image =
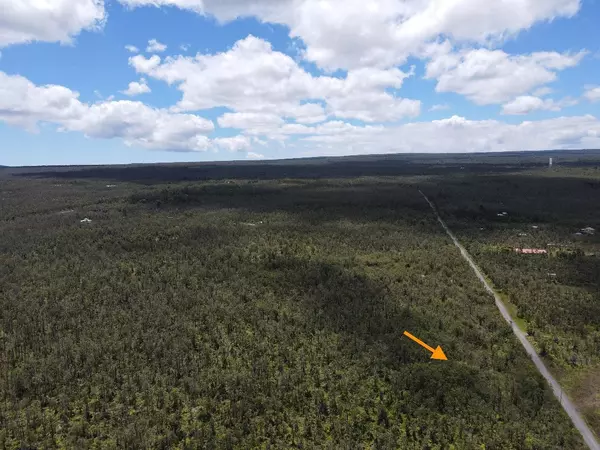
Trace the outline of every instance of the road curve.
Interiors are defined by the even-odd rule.
[[[431,208],[436,216],[439,222],[461,253],[463,257],[469,264],[488,292],[493,295],[496,305],[504,318],[511,327],[513,331],[531,358],[536,367],[552,388],[554,394],[559,401],[564,410],[572,420],[573,424],[581,434],[585,442],[591,450],[600,450],[600,445],[596,437],[578,411],[567,395],[561,388],[556,379],[552,376],[531,344],[527,339],[525,333],[515,325],[507,309],[499,295],[495,292],[485,278],[477,265],[467,251],[460,243],[442,219],[434,205],[423,192],[419,191]]]

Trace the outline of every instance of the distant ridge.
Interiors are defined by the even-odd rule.
[[[449,153],[445,152],[433,153],[370,153],[347,155],[330,155],[265,159],[253,160],[229,160],[174,162],[163,161],[146,163],[92,164],[73,165],[65,164],[50,164],[26,166],[6,166],[0,165],[0,168],[13,169],[19,172],[23,170],[43,171],[50,169],[65,171],[99,168],[116,168],[167,167],[209,167],[242,166],[287,165],[323,163],[351,162],[394,161],[400,162],[418,159],[430,160],[467,160],[481,158],[493,160],[497,158],[521,156],[528,158],[533,158],[541,156],[552,156],[570,158],[576,157],[595,156],[600,153],[600,149],[546,149],[544,150],[526,150],[482,152]]]

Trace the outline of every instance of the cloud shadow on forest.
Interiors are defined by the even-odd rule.
[[[455,359],[444,362],[430,360],[431,354],[402,335],[407,329],[427,342],[450,343],[456,339],[448,330],[439,327],[440,317],[438,313],[411,306],[411,300],[394,297],[386,284],[349,268],[334,264],[291,258],[286,258],[269,264],[267,268],[277,274],[276,278],[279,288],[288,295],[297,286],[303,287],[298,297],[317,328],[333,331],[342,337],[340,343],[349,358],[363,364],[368,372],[390,379],[392,388],[400,397],[408,391],[416,403],[426,406],[430,410],[444,415],[460,410],[467,411],[489,401],[498,394],[491,389],[490,372],[476,370]]]
[[[390,294],[389,287],[381,281],[370,278],[352,269],[335,264],[296,258],[286,256],[266,264],[266,269],[276,274],[276,287],[285,295],[301,286],[297,293],[307,311],[314,315],[313,320],[318,327],[330,329],[337,333],[353,337],[352,341],[357,345],[382,346],[379,356],[387,361],[401,362],[407,360],[407,344],[401,341],[403,331],[408,329],[425,332],[428,328],[431,320],[422,316],[409,306],[409,302],[394,298]],[[423,358],[414,358],[415,362]]]

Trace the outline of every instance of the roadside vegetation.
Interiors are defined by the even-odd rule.
[[[518,325],[524,330],[578,406],[591,426],[600,435],[600,163],[568,161],[550,168],[518,171],[508,174],[487,173],[472,177],[455,176],[427,187],[445,219],[474,257],[507,303]],[[548,254],[518,254],[516,248],[543,249]],[[503,217],[497,215],[503,212],[509,213]]]

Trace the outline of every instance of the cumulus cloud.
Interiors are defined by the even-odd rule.
[[[465,96],[477,104],[481,105],[502,103],[523,94],[527,93],[541,85],[555,81],[557,77],[556,72],[567,68],[576,66],[586,53],[571,54],[552,52],[539,52],[526,55],[510,55],[501,50],[477,49],[469,49],[454,53],[446,43],[436,51],[426,66],[426,78],[437,80],[436,92],[454,92]]]
[[[557,101],[550,99],[544,99],[534,96],[519,96],[512,101],[503,105],[502,110],[502,114],[509,115],[525,115],[537,110],[556,111],[560,111],[563,107],[576,105],[578,100],[567,98]]]
[[[235,136],[233,137],[221,138],[217,138],[213,140],[214,145],[220,148],[228,150],[234,152],[239,152],[247,150],[251,147],[251,138],[244,136]]]
[[[315,103],[307,103],[303,104],[292,106],[283,110],[283,115],[288,118],[292,119],[299,123],[306,124],[312,124],[322,122],[327,119],[327,114],[322,105]]]
[[[273,140],[286,140],[288,136],[299,135],[309,135],[314,134],[321,135],[342,133],[346,132],[369,131],[376,129],[382,130],[383,126],[371,126],[359,127],[339,120],[335,120],[321,123],[315,126],[309,126],[310,122],[300,123],[286,123],[279,115],[267,113],[244,113],[226,113],[217,119],[218,124],[223,128],[233,128],[242,130],[244,134],[251,136],[261,136]]]
[[[356,119],[368,122],[394,121],[406,117],[417,117],[420,113],[420,101],[397,97],[387,92],[387,88],[400,89],[406,79],[414,74],[414,68],[409,72],[404,72],[396,68],[388,69],[366,68],[349,71],[345,79],[320,77],[316,90],[326,101],[331,114],[339,118]]]
[[[68,43],[83,30],[97,30],[103,27],[106,16],[103,0],[54,0],[50,1],[28,0],[0,0],[0,47],[16,44],[40,41]]]
[[[584,97],[591,102],[596,102],[600,101],[600,86],[588,86],[584,94]]]
[[[166,82],[170,84],[176,83],[184,95],[177,106],[182,110],[195,110],[223,106],[238,110],[275,109],[284,106],[293,106],[308,95],[312,77],[298,66],[294,60],[285,54],[273,51],[270,44],[263,40],[251,36],[236,43],[230,51],[213,55],[205,55],[199,54],[195,57],[168,57],[162,64],[159,59],[131,58],[130,63],[138,72]]]
[[[472,42],[479,43],[491,43],[500,41],[532,26],[539,21],[549,21],[559,17],[571,17],[580,10],[581,0],[518,0],[483,3],[479,0],[380,0],[376,1],[352,0],[119,0],[130,7],[147,5],[160,6],[175,6],[202,14],[213,15],[223,22],[246,16],[256,16],[262,21],[282,24],[289,27],[290,36],[301,39],[305,43],[304,57],[324,68],[333,70],[339,68],[350,69],[369,66],[388,67],[403,63],[407,56],[420,51],[422,45],[441,35],[449,37],[456,43]]]
[[[600,146],[600,121],[592,116],[565,117],[537,122],[527,121],[517,124],[509,124],[494,120],[475,121],[456,116],[447,119],[393,126],[369,125],[361,126],[339,121],[331,121],[312,126],[296,123],[283,123],[263,117],[261,122],[256,122],[258,118],[227,113],[218,122],[238,126],[273,126],[270,137],[280,139],[284,142],[293,136],[290,142],[305,154],[339,154],[352,153],[492,151],[539,149],[592,148]],[[236,136],[211,140],[207,136],[213,129],[213,122],[192,114],[183,114],[152,108],[140,102],[128,101],[103,101],[93,104],[80,102],[78,93],[64,87],[55,85],[37,86],[21,76],[13,76],[0,72],[0,120],[32,130],[38,122],[47,122],[55,124],[65,131],[79,131],[90,137],[107,139],[122,138],[127,144],[153,149],[200,151],[215,147],[235,151],[249,151],[255,145],[266,144],[261,136]]]
[[[85,113],[86,107],[78,100],[79,94],[65,87],[56,85],[36,86],[27,79],[20,76],[11,76],[0,71],[0,119],[8,123],[24,127],[30,130],[34,130],[38,122],[42,121],[62,123],[80,117]]]
[[[98,30],[103,27],[106,16],[103,0],[54,0],[50,2],[42,2],[38,0],[0,0],[0,9],[2,13],[0,17],[0,47],[36,41],[59,42],[66,44],[71,43],[73,38],[83,30]]]
[[[508,103],[503,105],[502,114],[509,115],[521,115],[529,113],[536,110],[552,110],[556,111],[561,109],[550,99],[544,100],[538,97],[532,96],[520,96]]]
[[[155,39],[152,39],[148,41],[148,45],[146,49],[146,52],[151,53],[159,53],[164,52],[167,48],[167,46],[161,43]]]
[[[199,151],[207,149],[211,144],[207,136],[215,127],[211,121],[192,114],[175,114],[165,110],[152,108],[140,102],[126,101],[102,101],[91,105],[79,101],[79,94],[65,87],[52,85],[37,86],[24,77],[8,75],[0,71],[0,120],[34,131],[38,123],[45,122],[56,124],[64,131],[79,131],[90,137],[107,139],[121,138],[129,145],[135,145],[151,149],[159,149],[189,151]]]
[[[134,96],[142,94],[151,92],[151,90],[147,84],[145,79],[141,78],[139,82],[130,82],[127,89],[122,93],[129,96]]]
[[[420,110],[420,101],[399,98],[385,91],[389,88],[399,89],[407,77],[412,76],[413,71],[406,73],[396,68],[388,69],[366,68],[350,71],[345,78],[314,76],[303,69],[290,56],[273,50],[270,43],[252,36],[239,41],[227,52],[189,57],[180,56],[167,58],[163,61],[156,55],[147,59],[140,55],[130,58],[130,64],[140,73],[176,85],[183,95],[176,108],[181,111],[193,111],[220,106],[224,106],[239,112],[269,113],[293,119],[300,123],[319,123],[331,115],[341,118],[369,121],[390,121],[418,115]],[[316,99],[322,101],[326,107],[310,101]]]
[[[475,0],[117,0],[128,7],[178,7],[225,22],[244,16],[255,16],[261,21],[286,25],[297,49],[296,59],[274,50],[269,42],[249,35],[222,53],[160,58],[167,46],[153,39],[148,42],[146,58],[135,45],[124,47],[132,54],[128,61],[139,75],[165,82],[181,92],[181,100],[170,110],[152,108],[140,102],[106,99],[92,105],[79,101],[79,94],[63,86],[37,86],[25,78],[0,73],[0,120],[33,130],[39,122],[51,122],[68,131],[79,131],[91,137],[124,139],[126,143],[152,149],[199,150],[214,148],[242,152],[277,141],[319,151],[348,152],[499,150],[598,146],[598,121],[590,116],[508,124],[498,121],[472,121],[456,116],[439,121],[410,123],[405,125],[379,125],[419,116],[421,101],[402,97],[397,93],[414,71],[400,69],[411,55],[426,61],[425,78],[436,81],[436,91],[457,93],[479,105],[502,104],[502,114],[527,114],[536,110],[557,111],[577,101],[572,99],[555,100],[544,97],[552,93],[547,84],[554,82],[559,72],[579,64],[585,53],[539,52],[517,56],[496,48],[500,43],[539,22],[575,15],[581,7],[581,0],[514,0],[483,3]],[[69,42],[83,30],[101,29],[106,18],[103,0],[0,0],[0,47],[34,41]],[[193,113],[218,106],[232,110],[218,118],[219,127],[240,130],[239,136],[208,139],[213,123]],[[124,93],[131,96],[151,92],[145,78],[129,84]],[[586,87],[584,97],[590,101],[600,101],[600,87]],[[311,61],[325,71],[309,73],[298,61]],[[434,105],[430,111],[441,111],[448,105]]]
[[[129,63],[140,73],[149,73],[159,66],[161,64],[161,60],[160,56],[156,55],[152,55],[150,58],[146,58],[142,55],[138,55],[129,58]]]
[[[283,125],[285,122],[279,115],[267,113],[246,112],[236,113],[226,113],[217,119],[218,124],[223,128],[231,128],[247,130],[254,133],[258,133],[262,134],[267,133]]]
[[[163,7],[176,7],[195,12],[199,14],[213,15],[221,21],[228,21],[236,19],[237,17],[252,16],[262,17],[277,10],[281,10],[292,5],[292,0],[118,0],[123,4],[131,8],[135,8],[144,6]]]
[[[481,43],[504,38],[515,34],[522,30],[528,29],[537,22],[551,20],[557,17],[572,17],[579,11],[581,4],[580,0],[525,0],[501,1],[483,5],[479,0],[434,0],[426,2],[418,2],[422,6],[402,24],[400,35],[409,36],[434,37],[442,34],[451,37],[456,41],[472,41]]]
[[[365,67],[392,67],[404,62],[408,56],[418,53],[424,45],[440,36],[446,36],[454,43],[497,43],[542,21],[549,21],[559,17],[572,17],[580,10],[581,0],[515,0],[494,2],[490,5],[482,4],[480,0],[380,0],[376,1],[352,0],[118,0],[130,8],[145,6],[162,7],[176,7],[206,15],[211,15],[222,21],[230,21],[239,17],[254,16],[265,22],[282,24],[288,27],[290,36],[301,40],[304,44],[303,57],[327,69],[353,69]],[[0,46],[37,40],[68,42],[82,30],[101,28],[106,17],[103,0],[55,0],[42,2],[37,0],[0,0],[0,7],[3,12],[0,22]],[[162,52],[167,47],[154,39],[148,45],[148,52]]]
[[[329,99],[332,113],[337,117],[341,118],[361,120],[365,122],[371,122],[394,121],[406,117],[417,117],[420,113],[420,109],[421,101],[415,100],[397,98],[385,92],[360,92],[353,95],[334,97]]]
[[[135,145],[151,149],[161,149],[185,151],[200,151],[208,149],[210,145],[210,139],[204,135],[210,133],[213,129],[213,123],[198,116],[187,114],[174,114],[167,111],[152,108],[139,102],[125,101],[113,101],[90,105],[83,116],[70,120],[64,124],[65,129],[83,132],[86,136],[105,139],[122,138],[127,145]]]
[[[514,151],[529,150],[588,148],[600,148],[600,121],[592,115],[565,117],[540,121],[525,121],[519,124],[509,124],[495,120],[472,121],[458,116],[436,121],[411,123],[382,129],[356,130],[335,134],[312,135],[301,139],[296,148],[306,156],[377,153],[420,152],[426,153],[439,152],[456,152]]]
[[[252,152],[248,152],[246,156],[247,159],[264,159],[264,155],[258,153]]]

